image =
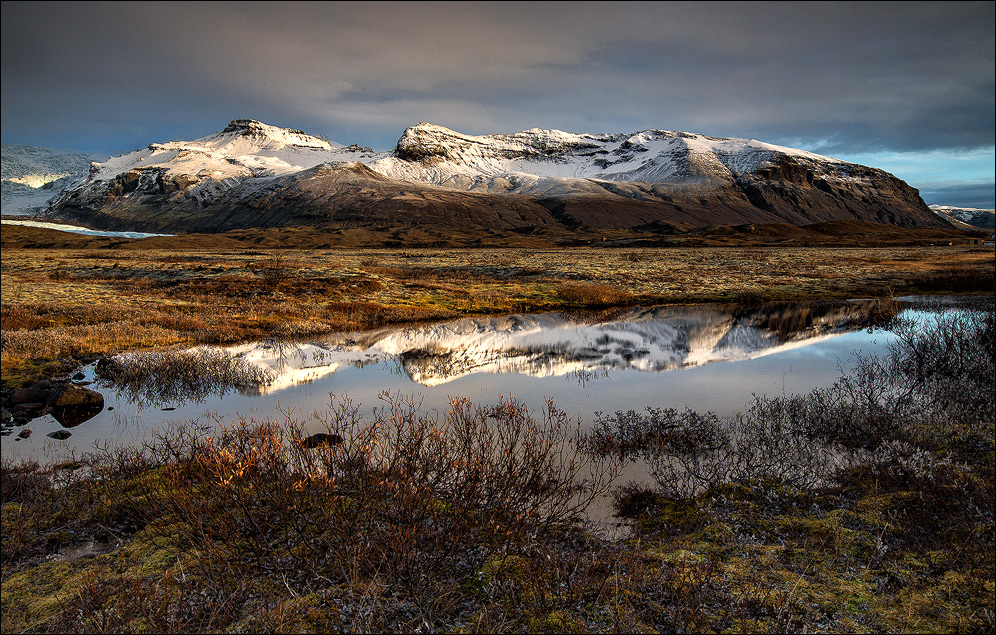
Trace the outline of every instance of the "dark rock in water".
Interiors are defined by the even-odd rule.
[[[67,430],[58,430],[49,433],[45,436],[58,440],[64,440],[70,437],[72,433]]]
[[[42,415],[46,404],[33,402],[28,403],[24,403],[17,405],[17,413],[15,418],[26,418],[31,419]]]
[[[72,384],[65,384],[52,390],[48,401],[48,405],[53,408],[80,407],[99,406],[102,410],[104,401],[103,396],[99,393],[87,388]]]
[[[104,406],[103,396],[97,392],[77,385],[67,384],[60,388],[53,390],[49,400],[49,406],[53,417],[65,427],[74,427],[92,418],[101,412]]]
[[[67,428],[72,428],[94,417],[102,411],[102,406],[82,406],[80,407],[74,407],[56,408],[52,410],[51,414],[60,424]]]
[[[341,444],[344,440],[339,434],[317,433],[301,440],[300,445],[307,449],[311,449],[319,447],[329,447]]]
[[[85,374],[81,372],[79,372],[74,375],[73,375],[72,379],[77,380],[75,381],[80,381],[85,379]]]
[[[29,387],[16,389],[11,398],[11,403],[15,405],[34,403],[46,403],[48,399],[51,387],[51,383],[46,380],[42,380]]]
[[[31,436],[32,432],[32,430],[28,428],[24,428],[18,433],[17,437],[20,438],[27,438]]]

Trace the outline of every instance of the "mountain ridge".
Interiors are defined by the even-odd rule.
[[[975,208],[935,205],[930,205],[929,208],[939,215],[949,220],[957,227],[967,229],[976,229],[978,228],[991,230],[996,229],[996,210]]]
[[[631,133],[570,133],[536,128],[512,134],[467,135],[425,121],[406,129],[390,152],[343,145],[296,130],[280,128],[241,118],[221,131],[196,140],[160,143],[95,164],[86,180],[53,203],[50,213],[55,217],[109,229],[187,232],[318,223],[333,227],[356,222],[474,225],[506,230],[530,226],[626,228],[664,222],[688,227],[728,224],[786,222],[797,225],[851,219],[907,226],[951,227],[926,206],[915,189],[882,170],[757,141],[660,130]]]

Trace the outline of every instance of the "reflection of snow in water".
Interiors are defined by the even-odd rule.
[[[436,386],[473,373],[516,373],[537,377],[562,376],[627,369],[658,372],[717,362],[747,360],[804,346],[846,333],[845,323],[867,307],[856,304],[820,315],[785,315],[759,314],[737,315],[732,312],[705,308],[673,308],[635,309],[611,322],[584,324],[555,313],[466,319],[443,324],[399,330],[350,334],[320,342],[294,344],[269,341],[225,349],[241,358],[266,370],[274,381],[260,391],[273,392],[315,380],[349,366],[359,367],[380,361],[399,362],[409,379],[424,386]],[[794,329],[783,328],[786,321],[802,326]]]

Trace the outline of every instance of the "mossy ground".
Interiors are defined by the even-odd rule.
[[[925,493],[919,489],[884,492],[855,484],[821,496],[771,484],[757,483],[751,486],[708,491],[678,510],[672,501],[660,500],[645,507],[637,516],[641,548],[672,565],[662,587],[679,597],[694,596],[704,630],[735,632],[781,632],[802,630],[824,632],[982,632],[993,626],[993,527],[983,528],[973,539],[962,541],[959,529],[939,518],[933,520],[944,535],[924,540],[925,526],[903,527],[893,519],[903,516]],[[700,516],[693,528],[687,522],[688,508]],[[758,495],[769,502],[758,505]]]

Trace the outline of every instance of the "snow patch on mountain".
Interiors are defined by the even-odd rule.
[[[535,128],[512,134],[467,135],[425,121],[405,130],[393,150],[381,151],[335,143],[324,138],[240,118],[221,131],[196,140],[159,143],[94,165],[84,184],[67,191],[51,207],[51,216],[86,224],[97,210],[105,229],[178,230],[288,222],[288,215],[300,213],[310,218],[329,218],[335,209],[369,215],[380,186],[389,180],[394,190],[410,185],[491,196],[464,197],[456,206],[467,212],[459,221],[470,225],[485,217],[518,226],[527,222],[505,203],[487,203],[489,197],[520,193],[533,199],[512,204],[532,206],[530,219],[569,225],[640,226],[673,216],[679,223],[721,224],[753,221],[804,224],[852,217],[907,226],[941,224],[924,206],[916,191],[885,172],[808,152],[749,139],[717,137],[665,130],[647,130],[634,133],[575,133]],[[366,166],[363,172],[350,168],[357,178],[343,184],[342,166]],[[265,219],[241,213],[247,209],[266,210]],[[381,182],[366,191],[358,184],[365,179]],[[398,208],[403,192],[387,202]],[[565,212],[568,197],[575,210]]]
[[[146,173],[169,177],[180,177],[183,190],[192,186],[202,190],[200,196],[210,198],[249,178],[277,177],[302,171],[327,162],[355,160],[370,155],[371,149],[354,146],[345,147],[338,143],[297,130],[280,128],[249,119],[238,119],[232,121],[224,130],[192,141],[173,141],[151,144],[146,148],[115,157],[95,166],[90,175],[89,185],[107,182],[127,173]]]
[[[422,122],[405,130],[393,151],[381,151],[340,144],[296,130],[283,129],[252,120],[233,120],[223,131],[192,141],[175,141],[151,144],[146,148],[110,159],[91,170],[89,184],[107,183],[128,172],[184,177],[183,188],[203,189],[199,196],[208,198],[241,183],[295,173],[325,163],[358,161],[386,177],[405,182],[421,182],[456,190],[507,193],[557,194],[602,191],[599,182],[693,183],[730,180],[773,165],[786,156],[803,163],[819,176],[831,170],[840,179],[844,162],[808,152],[747,139],[721,138],[675,131],[649,130],[633,133],[575,133],[535,128],[512,134],[466,135],[438,125]]]
[[[47,207],[48,203],[87,174],[92,161],[98,157],[82,152],[4,143],[0,155],[0,204],[4,215],[31,215]]]

